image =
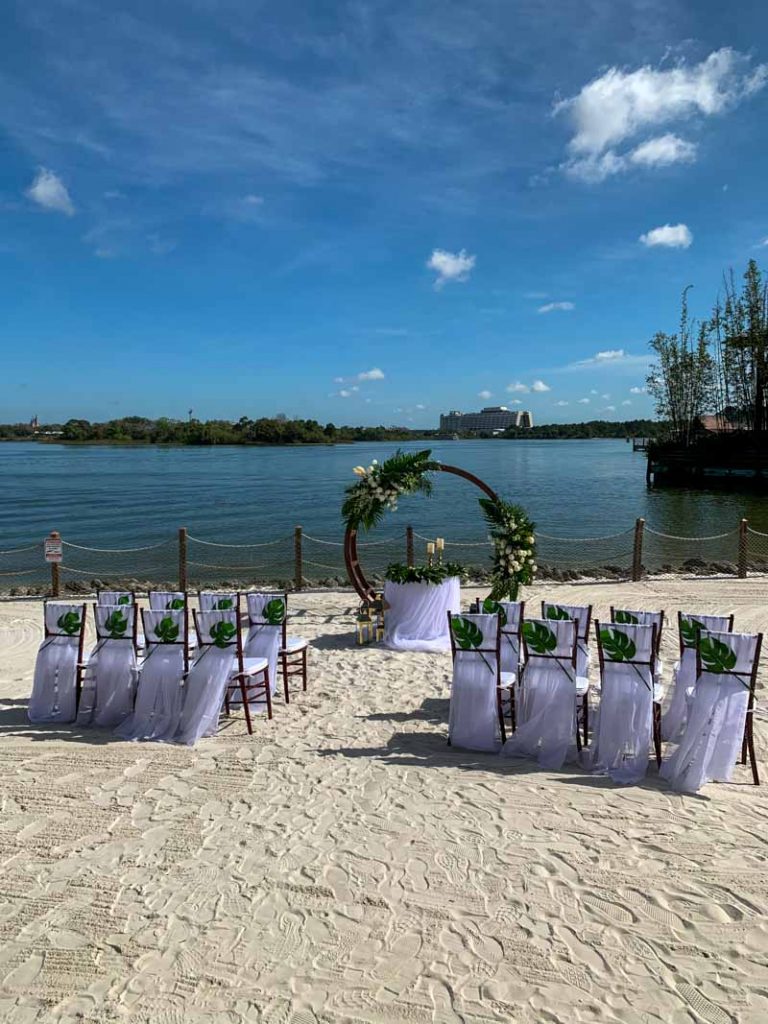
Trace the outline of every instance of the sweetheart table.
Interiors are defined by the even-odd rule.
[[[392,650],[436,652],[450,650],[450,641],[447,612],[458,614],[460,610],[460,578],[450,577],[439,584],[421,583],[397,583],[386,581],[384,587],[385,614],[383,644]]]

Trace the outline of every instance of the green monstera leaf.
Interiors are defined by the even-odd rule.
[[[554,605],[547,605],[545,608],[545,618],[552,620],[562,621],[571,620],[572,616],[568,611],[560,606]]]
[[[702,622],[693,618],[682,618],[680,621],[680,630],[684,646],[689,647],[695,647],[701,630],[706,628]]]
[[[236,636],[236,628],[234,624],[230,622],[222,621],[214,624],[211,628],[210,635],[215,645],[221,648],[224,648],[230,645]]]
[[[615,613],[615,622],[618,624],[631,624],[635,625],[639,624],[639,620],[637,616],[633,615],[631,612],[623,610],[617,610]]]
[[[71,636],[75,635],[81,630],[81,617],[75,612],[70,611],[61,615],[57,621],[57,625],[66,635]]]
[[[600,640],[605,654],[610,661],[619,662],[632,661],[637,653],[636,646],[632,639],[625,633],[619,630],[611,629],[600,629]]]
[[[185,606],[185,601],[181,598],[172,598],[166,605],[166,610],[182,610]]]
[[[124,637],[128,626],[128,619],[119,611],[115,610],[104,620],[104,628],[108,631],[110,638],[116,639]]]
[[[234,607],[234,602],[232,598],[222,598],[217,601],[215,605],[215,610],[232,610]]]
[[[161,619],[159,623],[155,626],[154,633],[160,643],[174,643],[178,640],[179,634],[179,627],[174,621],[172,617],[168,616]]]
[[[524,622],[522,631],[527,646],[534,654],[545,655],[550,654],[557,649],[557,639],[556,634],[542,623]]]
[[[263,616],[267,624],[272,625],[281,625],[285,619],[286,613],[285,601],[279,598],[274,598],[267,602],[263,609]]]
[[[119,596],[116,603],[121,606],[126,605],[130,605],[131,601],[131,597],[127,594],[122,594],[124,595]]]
[[[451,623],[452,629],[456,642],[460,649],[465,650],[477,649],[483,644],[483,633],[475,623],[465,618],[457,617],[452,619]]]
[[[716,673],[731,672],[737,664],[737,654],[724,642],[714,637],[705,637],[701,639],[699,647],[702,664],[706,671]]]
[[[486,614],[497,614],[499,617],[501,629],[502,628],[507,625],[508,618],[506,611],[499,602],[487,596],[482,603],[482,611]]]

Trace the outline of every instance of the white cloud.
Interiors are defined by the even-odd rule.
[[[631,400],[623,400],[621,404],[623,406],[631,406],[632,404]]]
[[[583,398],[578,400],[578,404],[590,404],[590,399],[588,398]]]
[[[511,406],[512,405],[521,405],[522,401],[518,399],[511,399],[513,400],[508,400],[507,404]]]
[[[624,349],[616,349],[614,350],[605,350],[597,352],[594,357],[594,362],[604,362],[618,359],[622,359],[625,357],[625,353]]]
[[[419,404],[416,404],[415,408],[421,411],[426,410],[427,406],[424,404]]]
[[[334,378],[334,383],[339,384],[345,383],[344,382],[345,378],[339,376]]]
[[[676,225],[667,224],[653,229],[640,236],[639,241],[647,247],[688,248],[694,239],[688,226],[681,223]]]
[[[615,406],[611,405],[609,405],[605,407],[600,411],[607,412],[615,412]]]
[[[347,389],[342,389],[338,392],[338,396],[342,398],[348,398],[352,396],[352,391]]]
[[[357,374],[357,380],[362,381],[376,381],[385,379],[385,373],[379,368],[375,367],[368,371],[365,371]]]
[[[612,394],[608,393],[602,393],[600,397],[606,401],[610,399]]]
[[[76,211],[68,191],[62,180],[52,171],[41,167],[38,172],[33,182],[27,190],[26,195],[37,204],[45,209],[63,213],[68,216],[73,216]]]
[[[768,247],[768,236],[758,243],[759,248],[760,247]]]
[[[696,158],[697,146],[671,133],[652,138],[637,146],[629,155],[630,162],[636,165],[648,167],[662,167],[677,163],[684,163],[693,162]]]
[[[554,404],[559,407],[564,407],[568,405],[568,401],[562,400],[561,400]]]
[[[595,389],[591,389],[590,392],[591,395],[598,395],[598,391]]]
[[[537,379],[532,383],[531,388],[532,391],[539,393],[547,392],[551,390],[551,389],[546,383],[539,379]]]
[[[430,269],[437,273],[437,277],[434,283],[434,287],[439,290],[448,282],[463,282],[467,280],[476,263],[476,256],[468,254],[464,248],[457,253],[453,253],[440,249],[434,249],[426,265]]]
[[[634,386],[629,389],[631,394],[638,395],[644,394],[646,392],[646,388],[641,386]]]
[[[568,147],[569,156],[563,166],[566,173],[589,182],[598,182],[631,166],[655,167],[694,160],[696,146],[672,133],[645,139],[632,150],[621,152],[620,147],[630,139],[664,125],[723,113],[763,88],[768,80],[768,64],[751,67],[751,57],[729,48],[721,48],[693,66],[681,62],[672,68],[661,69],[646,65],[630,72],[613,66],[583,87],[579,93],[556,103],[554,113],[568,117],[573,133]]]
[[[526,385],[519,381],[515,381],[517,382],[512,383],[507,386],[506,391],[510,393],[527,393],[530,391],[530,387]]]
[[[569,311],[574,309],[575,307],[574,303],[569,301],[558,301],[545,304],[538,308],[538,314],[545,314],[554,311]]]
[[[488,390],[481,390],[476,396],[484,400],[487,400],[493,397],[492,392]]]
[[[242,202],[248,206],[259,206],[263,205],[264,201],[264,197],[254,194],[248,194],[243,197]]]

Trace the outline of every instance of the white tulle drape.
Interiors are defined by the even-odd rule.
[[[613,781],[622,784],[633,784],[642,780],[646,774],[652,738],[653,694],[653,675],[650,663],[653,651],[652,626],[621,625],[606,626],[611,631],[621,632],[629,637],[635,645],[636,651],[633,660],[644,664],[629,664],[605,659],[602,677],[600,708],[589,758],[596,773],[609,775]]]
[[[543,612],[546,619],[546,609],[550,607],[561,609],[567,613],[577,624],[577,649],[576,674],[582,687],[586,687],[588,683],[592,659],[588,633],[591,619],[591,606],[577,606],[561,604],[553,605],[543,602]]]
[[[124,608],[128,606],[132,607],[135,602],[135,597],[132,592],[120,591],[98,591],[98,605],[109,606],[115,605]]]
[[[500,747],[500,732],[497,701],[498,661],[494,649],[497,643],[498,615],[479,614],[462,616],[476,625],[483,635],[482,648],[489,648],[480,652],[473,650],[457,650],[454,661],[449,713],[449,738],[452,746],[473,750],[495,752]]]
[[[134,645],[135,629],[134,605],[97,605],[94,610],[97,638],[97,643],[90,655],[83,677],[80,703],[76,720],[79,725],[113,729],[123,722],[133,709],[137,680],[137,664]],[[125,631],[118,637],[111,636],[108,621],[116,612],[126,621]]]
[[[385,619],[384,645],[392,650],[413,651],[450,651],[447,612],[457,613],[460,608],[460,582],[458,578],[450,578],[438,585],[419,583],[396,584],[390,581],[385,581],[384,598],[386,604]]]
[[[546,769],[559,769],[567,760],[576,757],[575,733],[576,725],[576,677],[571,659],[575,637],[576,623],[571,620],[532,620],[533,623],[540,622],[555,634],[558,643],[552,654],[556,657],[542,657],[530,651],[522,673],[521,688],[522,721],[513,735],[508,738],[501,751],[502,757],[536,757],[540,766]]]
[[[184,592],[180,591],[150,591],[148,597],[150,610],[154,611],[175,610],[171,608],[172,602],[179,601],[186,603],[186,596]]]
[[[265,658],[268,662],[269,679],[271,694],[275,693],[278,683],[278,655],[282,643],[283,627],[265,624],[263,625],[252,625],[249,630],[245,646],[245,657],[250,658]],[[254,709],[266,711],[266,704],[256,704]],[[240,701],[240,696],[236,694],[233,700]]]
[[[203,591],[199,593],[199,607],[201,611],[226,610],[216,608],[221,601],[230,602],[229,609],[233,609],[237,607],[238,601],[238,596],[236,592],[207,592]]]
[[[143,615],[144,632],[148,640],[148,651],[141,668],[133,712],[114,731],[120,739],[135,740],[170,741],[179,727],[183,698],[183,686],[185,670],[185,615],[183,610],[145,611]],[[159,624],[169,618],[178,631],[178,642],[170,643],[152,642]]]
[[[236,668],[237,646],[234,637],[231,643],[221,646],[210,643],[214,636],[213,631],[219,623],[226,622],[239,630],[237,611],[230,610],[212,611],[198,611],[196,620],[201,642],[208,645],[201,647],[201,653],[190,669],[184,689],[183,705],[178,728],[173,741],[193,746],[201,737],[212,735],[216,732],[227,686]]]
[[[36,659],[32,691],[27,712],[29,720],[32,724],[74,722],[77,714],[77,702],[76,683],[80,638],[80,628],[74,636],[67,635],[58,624],[64,615],[75,615],[80,624],[83,619],[83,605],[47,602],[45,606],[44,617],[48,635],[41,644]]]
[[[678,742],[683,734],[688,714],[689,692],[696,682],[696,646],[684,646],[680,660],[673,666],[671,693],[668,704],[663,713],[661,727],[663,740],[671,742]],[[715,632],[725,632],[729,630],[731,620],[730,616],[681,613],[683,619],[694,620],[702,625],[704,630]]]
[[[521,645],[519,635],[522,607],[522,602],[498,602],[506,615],[506,624],[502,627],[501,644],[501,673],[512,673],[518,678],[521,661]]]
[[[713,636],[729,646],[738,657],[734,670],[738,675],[703,672],[696,681],[693,699],[684,732],[679,745],[670,758],[662,766],[661,773],[674,789],[683,792],[696,792],[708,781],[730,782],[743,739],[749,696],[749,684],[757,641],[755,636],[744,634],[702,632],[702,637]]]

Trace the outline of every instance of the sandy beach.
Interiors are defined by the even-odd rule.
[[[758,725],[758,754],[766,785],[754,788],[747,768],[739,767],[731,785],[709,785],[696,797],[673,794],[651,768],[644,786],[624,789],[572,767],[557,773],[446,747],[450,656],[396,653],[354,645],[354,594],[336,593],[292,595],[293,630],[311,639],[309,691],[276,706],[274,721],[259,720],[251,739],[239,717],[196,748],[117,742],[106,732],[28,726],[25,715],[42,618],[39,600],[0,602],[0,1020],[12,1024],[47,1022],[354,1024],[523,1022],[763,1024],[768,1018],[768,779],[764,726]],[[532,607],[542,596],[595,605],[595,614],[606,619],[610,605],[735,613],[737,630],[765,630],[768,579],[535,586],[524,595]],[[676,654],[676,629],[668,626],[663,647],[667,678]]]

